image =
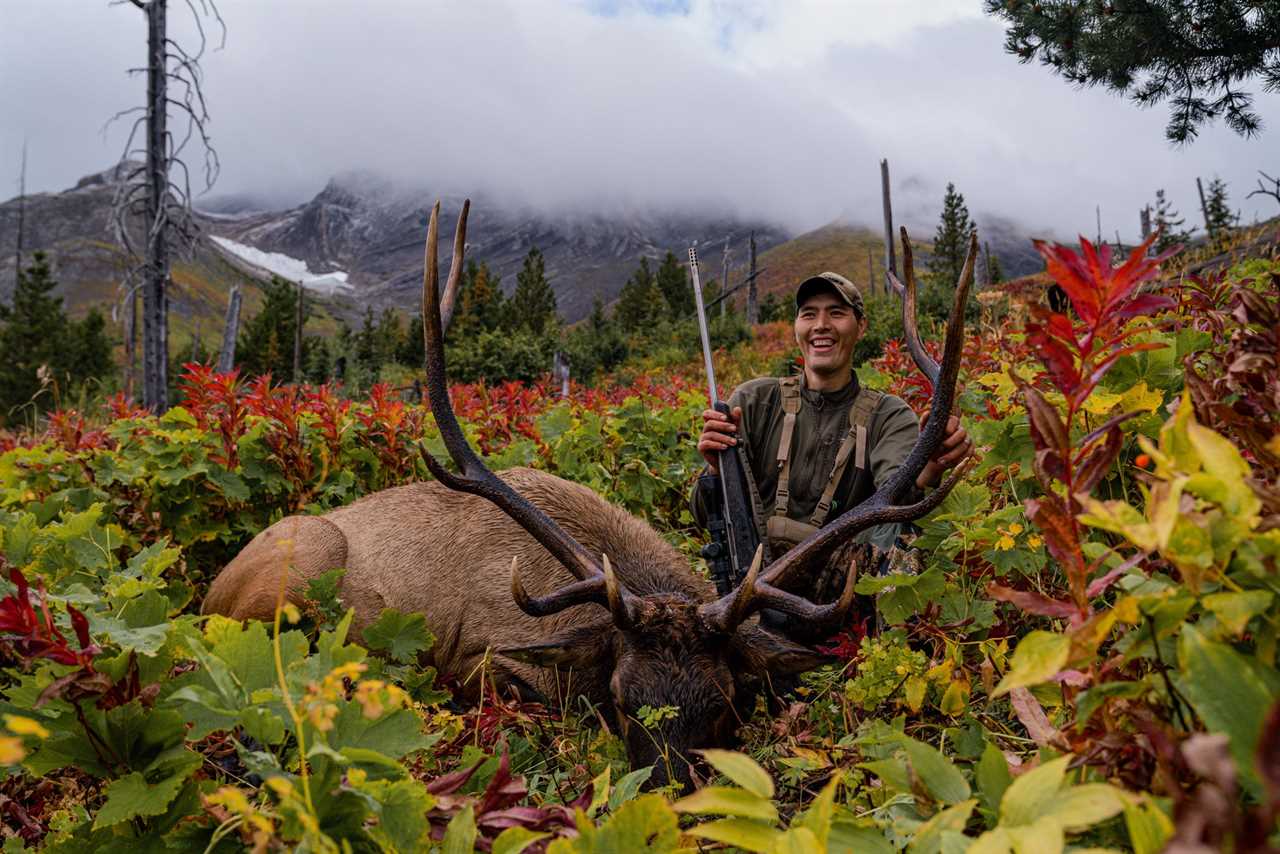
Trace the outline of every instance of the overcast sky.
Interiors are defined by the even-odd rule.
[[[879,221],[879,158],[890,158],[897,206],[905,220],[932,225],[947,181],[954,181],[974,212],[998,214],[1063,237],[1095,232],[1095,205],[1101,204],[1104,234],[1134,238],[1140,209],[1163,186],[1189,222],[1199,223],[1194,177],[1222,176],[1247,221],[1279,212],[1269,199],[1244,199],[1261,169],[1280,174],[1280,98],[1250,84],[1266,126],[1261,137],[1246,141],[1217,124],[1186,148],[1165,142],[1166,106],[1144,111],[1101,90],[1077,90],[1038,66],[1023,66],[1002,50],[1002,27],[981,13],[981,0],[520,0],[364,0],[217,0],[227,28],[226,47],[205,55],[205,90],[223,168],[215,193],[250,191],[298,201],[315,193],[334,172],[370,168],[412,185],[590,210],[632,206],[734,209],[803,230],[839,217],[873,224]],[[0,0],[0,199],[15,195],[22,142],[28,140],[28,190],[58,190],[111,163],[122,148],[128,121],[101,130],[113,112],[143,102],[145,79],[125,72],[145,59],[146,27],[139,9],[102,0]],[[186,3],[170,2],[171,33],[190,47],[195,39]]]

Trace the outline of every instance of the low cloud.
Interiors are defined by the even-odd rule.
[[[946,183],[954,180],[975,212],[997,214],[1061,236],[1094,231],[1095,205],[1102,209],[1104,235],[1135,236],[1139,209],[1162,186],[1191,222],[1197,221],[1194,176],[1226,178],[1246,219],[1274,212],[1244,199],[1260,168],[1276,172],[1274,130],[1250,141],[1215,126],[1190,148],[1172,149],[1164,140],[1165,108],[1144,111],[1101,90],[1078,90],[1003,53],[1001,26],[975,14],[973,2],[712,0],[685,3],[622,0],[561,4],[483,0],[434,6],[402,0],[365,4],[221,1],[228,46],[206,56],[206,90],[224,173],[216,191],[304,199],[331,175],[354,168],[379,171],[408,186],[491,195],[554,209],[731,209],[803,230],[838,217],[872,224],[879,216],[879,157],[891,159],[899,216],[918,228],[932,228]],[[0,175],[16,173],[23,135],[30,139],[30,188],[59,189],[112,161],[123,143],[124,122],[102,135],[99,127],[114,111],[141,101],[144,81],[123,72],[142,59],[146,28],[135,8],[104,4],[21,4],[8,9],[0,41]],[[186,8],[176,3],[170,15],[185,41],[193,37]],[[1280,119],[1280,96],[1257,96],[1263,119]]]

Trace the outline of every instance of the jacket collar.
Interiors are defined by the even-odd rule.
[[[820,391],[810,390],[806,385],[802,374],[801,383],[801,394],[805,402],[820,410],[830,407],[846,407],[852,404],[860,389],[859,382],[856,373],[851,373],[850,382],[842,388],[832,391]]]

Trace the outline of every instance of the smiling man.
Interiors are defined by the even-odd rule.
[[[902,398],[860,386],[853,368],[853,348],[868,328],[862,296],[852,282],[836,273],[826,272],[802,281],[796,291],[795,337],[803,356],[803,373],[795,377],[753,379],[736,389],[730,399],[731,419],[713,410],[705,410],[698,448],[713,471],[720,450],[742,443],[761,537],[767,539],[773,559],[867,497],[899,468],[919,434],[919,420]],[[917,489],[935,486],[943,473],[969,455],[973,445],[953,415],[942,447],[917,478]],[[860,537],[887,551],[899,533],[899,525],[875,527]],[[705,526],[707,496],[695,488],[693,503],[695,518]]]

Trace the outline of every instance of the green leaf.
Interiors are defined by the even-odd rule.
[[[103,791],[107,799],[95,817],[94,829],[108,827],[138,817],[162,815],[179,792],[189,776],[202,764],[201,756],[180,745],[163,753],[148,768],[146,772],[133,772],[110,783]]]
[[[803,827],[794,827],[780,834],[769,854],[824,854],[816,837],[810,829]]]
[[[1111,785],[1102,783],[1092,783],[1073,786],[1061,790],[1054,799],[1049,814],[1059,822],[1067,832],[1081,832],[1119,814],[1125,806],[1125,800],[1120,791]]]
[[[998,812],[1000,802],[1013,779],[1003,752],[992,743],[987,742],[977,767],[976,778],[983,807],[993,813]]]
[[[1262,791],[1254,763],[1255,752],[1267,712],[1276,698],[1275,679],[1268,685],[1252,662],[1229,645],[1208,640],[1194,625],[1184,625],[1177,644],[1182,689],[1209,731],[1226,733],[1243,784],[1256,796]]]
[[[1044,816],[1025,826],[1015,826],[1007,829],[1015,852],[1036,852],[1036,854],[1061,854],[1065,847],[1064,830],[1053,816]]]
[[[1000,822],[1002,826],[1029,826],[1050,810],[1064,780],[1067,765],[1072,757],[1068,755],[1050,761],[1017,777],[1007,788],[1001,801],[1000,812]]]
[[[911,792],[911,785],[906,764],[902,759],[893,758],[860,763],[857,767],[868,771],[879,777],[888,788],[901,792]]]
[[[512,826],[500,833],[494,841],[491,850],[492,854],[520,854],[532,843],[550,836],[550,833],[534,831],[524,827]]]
[[[751,758],[741,753],[717,749],[705,749],[698,752],[718,771],[733,782],[744,789],[763,798],[770,799],[774,796],[774,784],[768,773]]]
[[[577,824],[579,835],[573,839],[557,839],[548,847],[548,854],[599,854],[603,852],[626,852],[630,854],[666,854],[676,848],[680,835],[676,813],[660,795],[648,794],[624,804],[619,811],[597,827],[579,811]]]
[[[1252,618],[1266,611],[1275,596],[1270,591],[1262,590],[1251,590],[1240,592],[1223,592],[1206,595],[1201,600],[1204,606],[1210,610],[1231,635],[1238,637],[1242,634]]]
[[[675,802],[672,807],[676,812],[698,814],[719,814],[738,817],[757,819],[772,823],[776,822],[778,817],[776,808],[770,800],[745,790],[728,787],[707,786]]]
[[[969,784],[962,773],[939,751],[930,745],[904,735],[902,741],[912,768],[931,795],[942,803],[955,804],[968,799],[971,793]]]
[[[423,851],[428,847],[430,828],[426,815],[436,801],[423,784],[415,780],[365,782],[360,791],[369,794],[374,802],[373,811],[378,820],[376,825],[368,828],[368,832],[386,850],[405,853]]]
[[[377,620],[363,630],[362,634],[365,645],[371,650],[385,650],[394,661],[407,662],[416,659],[417,654],[430,648],[434,639],[427,627],[425,617],[420,613],[406,614],[390,607],[382,611]]]
[[[782,835],[780,831],[766,823],[749,819],[735,818],[717,820],[689,828],[687,834],[733,846],[748,851],[763,854],[772,851],[776,842]]]
[[[1070,650],[1070,639],[1064,635],[1038,630],[1029,633],[1021,639],[1014,651],[1009,669],[993,693],[993,698],[998,697],[1017,687],[1031,686],[1048,681],[1066,665]]]
[[[885,837],[883,832],[878,827],[854,824],[846,820],[837,820],[833,822],[828,840],[828,851],[846,854],[895,854],[896,849]]]
[[[835,795],[842,781],[842,774],[835,774],[799,818],[793,820],[792,826],[804,826],[813,831],[824,850],[828,843],[835,810]]]
[[[1149,800],[1130,802],[1124,809],[1125,822],[1131,844],[1136,854],[1158,854],[1164,850],[1175,829],[1171,820],[1159,807]]]
[[[454,816],[449,823],[442,841],[442,848],[443,854],[473,854],[477,831],[474,818],[474,805],[468,804],[464,809]]]
[[[608,808],[611,813],[616,812],[623,804],[636,798],[640,791],[641,786],[648,780],[652,773],[654,767],[650,766],[632,771],[620,778],[618,782],[613,788],[609,795]]]
[[[947,831],[963,832],[965,826],[977,803],[977,799],[968,799],[955,804],[937,813],[919,828],[908,847],[910,854],[937,854],[941,851],[943,834]]]

